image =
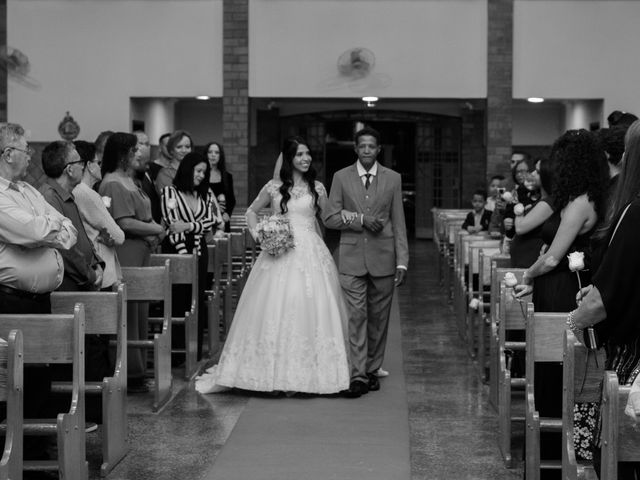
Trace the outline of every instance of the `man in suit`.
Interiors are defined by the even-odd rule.
[[[377,163],[377,157],[381,149],[379,133],[371,128],[364,128],[355,133],[355,149],[358,159],[354,164],[339,171],[334,175],[329,200],[329,207],[324,215],[323,221],[326,227],[341,230],[338,265],[341,283],[349,311],[349,336],[351,371],[350,388],[344,392],[347,397],[356,398],[370,391],[379,390],[380,384],[375,372],[380,368],[383,360],[392,298],[395,287],[403,284],[408,264],[408,248],[402,200],[401,175]]]

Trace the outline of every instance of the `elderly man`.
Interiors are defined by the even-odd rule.
[[[45,199],[57,210],[71,220],[78,233],[78,240],[75,246],[68,250],[61,252],[64,262],[65,271],[63,281],[58,289],[67,291],[88,290],[97,290],[101,287],[104,262],[97,255],[91,242],[86,233],[72,192],[82,179],[86,165],[71,142],[55,141],[46,146],[42,154],[42,166],[47,178],[40,190]]]
[[[64,271],[63,260],[58,250],[66,251],[76,243],[77,232],[71,223],[50,205],[34,187],[22,181],[27,171],[33,151],[27,144],[24,130],[20,125],[9,123],[0,123],[0,314],[51,313],[50,295],[62,282]],[[42,418],[46,413],[50,383],[50,368],[26,364],[24,371],[25,386],[24,405],[25,418]],[[37,439],[26,439],[25,444],[25,458],[39,458],[46,447],[46,443]]]

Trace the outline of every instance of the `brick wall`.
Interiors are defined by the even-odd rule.
[[[485,112],[481,110],[469,110],[463,112],[462,117],[461,163],[462,188],[461,199],[461,205],[465,207],[469,206],[473,191],[486,188],[486,150],[484,142],[484,130]]]
[[[224,12],[223,21],[224,35],[223,52],[224,56],[223,79],[223,140],[228,168],[234,177],[234,185],[238,206],[246,206],[248,194],[249,112],[248,81],[248,19],[249,9],[248,0],[224,0],[223,6]]]
[[[487,179],[496,174],[508,175],[509,169],[509,162],[511,154],[512,122],[513,22],[513,0],[488,0],[488,58],[487,67],[486,152],[487,156],[486,167],[486,173]]]
[[[0,122],[6,122],[8,117],[7,106],[7,75],[4,69],[0,68]],[[5,48],[7,44],[7,0],[0,0],[0,48]]]

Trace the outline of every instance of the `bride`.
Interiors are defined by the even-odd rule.
[[[233,387],[256,391],[279,391],[323,394],[336,393],[349,387],[349,369],[345,339],[347,334],[347,312],[344,304],[336,266],[317,229],[316,215],[326,206],[327,196],[324,186],[316,180],[308,146],[302,137],[290,137],[283,143],[280,180],[271,180],[262,189],[247,211],[246,216],[251,233],[257,242],[258,212],[269,205],[274,213],[281,213],[288,218],[293,233],[294,247],[279,256],[272,256],[263,250],[253,267],[241,297],[218,364],[196,379],[196,390],[201,393],[214,393]]]

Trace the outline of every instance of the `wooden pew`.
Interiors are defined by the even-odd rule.
[[[488,379],[488,357],[489,336],[491,321],[492,308],[493,303],[491,298],[493,285],[492,278],[494,266],[498,263],[508,265],[510,261],[510,256],[497,253],[491,249],[481,249],[478,256],[479,281],[480,301],[476,323],[476,331],[477,345],[476,354],[479,377],[486,382]]]
[[[597,475],[591,463],[577,462],[574,446],[574,403],[597,402],[601,401],[605,356],[604,351],[600,350],[596,352],[588,350],[585,345],[578,341],[573,333],[569,330],[565,330],[564,341],[563,386],[563,400],[562,441],[563,445],[562,462],[563,478],[567,480],[597,480]],[[591,366],[595,366],[596,359],[602,370],[596,374],[596,368],[591,369],[593,373],[588,376],[584,375],[584,366],[589,362]]]
[[[26,471],[58,471],[61,479],[70,480],[86,480],[88,476],[88,464],[86,460],[85,417],[84,352],[85,320],[83,304],[76,304],[73,314],[24,314],[0,315],[0,337],[7,338],[12,330],[21,329],[23,336],[24,364],[72,364],[73,389],[69,412],[59,413],[56,419],[24,419],[24,435],[57,436],[58,459],[51,461],[25,461],[22,468]],[[6,431],[7,426],[3,423],[2,430]]]
[[[513,297],[513,290],[500,281],[500,301],[496,343],[497,359],[496,377],[498,390],[499,445],[506,467],[510,468],[514,467],[512,444],[512,430],[514,423],[523,423],[525,419],[522,413],[517,414],[513,404],[513,396],[516,391],[525,391],[525,378],[512,378],[510,366],[508,362],[506,351],[524,351],[525,345],[521,342],[507,341],[507,331],[524,331],[526,323],[526,315],[527,302],[530,298],[525,298],[522,303]]]
[[[138,301],[142,302],[157,301],[164,301],[164,317],[160,333],[153,334],[153,339],[127,340],[128,347],[132,348],[153,349],[154,367],[154,389],[153,410],[158,411],[171,397],[172,378],[171,367],[171,275],[170,261],[166,259],[164,267],[122,267],[123,281],[126,285],[127,301]]]
[[[600,480],[618,480],[619,462],[640,462],[640,431],[634,421],[624,413],[631,387],[627,386],[620,386],[615,371],[606,371],[604,377],[602,419],[602,442],[601,471]]]
[[[533,304],[529,304],[527,311],[526,346],[526,397],[525,402],[526,434],[525,476],[529,480],[540,480],[540,469],[561,469],[563,463],[554,460],[541,462],[540,455],[540,432],[562,432],[562,418],[540,417],[535,404],[534,391],[534,365],[538,362],[562,362],[564,351],[563,339],[566,328],[566,313],[556,313],[534,312]]]
[[[465,220],[462,218],[448,218],[444,220],[446,232],[444,248],[444,284],[446,291],[448,301],[452,299],[453,293],[453,283],[455,266],[454,263],[454,250],[456,235],[460,230],[460,227]]]
[[[170,260],[170,276],[172,285],[191,285],[191,301],[189,310],[184,312],[184,316],[171,318],[171,325],[181,325],[185,331],[185,349],[172,349],[172,352],[185,352],[185,379],[190,379],[197,373],[198,367],[197,355],[198,345],[198,333],[199,305],[198,296],[199,290],[198,267],[198,255],[194,253],[188,255],[176,254],[151,254],[150,259],[150,266],[163,266],[166,260]],[[149,322],[162,323],[164,318],[150,317]]]
[[[470,270],[469,246],[471,242],[484,241],[489,238],[485,235],[471,235],[461,229],[456,235],[456,240],[454,248],[454,267],[455,273],[453,294],[454,298],[453,302],[458,326],[458,332],[460,337],[463,341],[467,341],[467,318],[469,307],[469,300],[467,292],[472,286],[467,284],[468,274],[468,270]]]
[[[477,336],[478,325],[482,323],[483,311],[484,287],[480,285],[480,277],[484,274],[480,260],[480,255],[482,251],[489,256],[500,253],[499,240],[482,240],[480,241],[471,241],[468,245],[468,257],[469,259],[466,284],[467,288],[466,303],[468,308],[465,320],[466,329],[467,349],[471,358],[477,358],[477,351],[480,340]],[[469,308],[470,303],[474,298],[478,299],[479,304],[477,309]],[[478,277],[478,287],[474,289],[474,283],[473,279],[476,274]]]
[[[227,308],[226,303],[226,288],[231,274],[229,266],[232,260],[229,236],[214,239],[213,245],[208,245],[209,253],[208,273],[213,273],[213,278],[211,288],[205,292],[207,299],[209,339],[211,355],[219,349],[221,340],[226,334],[228,325],[226,315]]]
[[[102,405],[102,463],[100,469],[101,476],[105,476],[122,460],[129,450],[127,419],[127,339],[126,296],[124,284],[119,284],[114,292],[54,292],[51,296],[52,312],[60,314],[72,312],[76,303],[82,303],[85,310],[85,334],[113,335],[116,348],[114,371],[113,375],[100,381],[85,382],[86,395],[101,395]],[[69,393],[72,387],[70,383],[54,382],[51,391],[61,393]]]
[[[24,390],[23,371],[23,342],[21,330],[11,330],[6,341],[0,345],[0,394],[0,402],[6,403],[7,424],[2,458],[0,462],[0,480],[21,480],[23,467],[23,394]]]
[[[447,251],[449,244],[447,226],[447,219],[453,220],[457,223],[459,221],[461,225],[468,212],[467,210],[453,209],[443,209],[432,207],[433,223],[433,239],[439,253],[437,258],[438,262],[437,269],[439,273],[439,280],[441,285],[445,284],[445,268],[448,268],[447,261]]]
[[[231,264],[230,275],[227,280],[230,284],[231,288],[228,289],[228,307],[225,308],[225,315],[227,319],[227,325],[229,326],[234,314],[234,299],[239,299],[241,293],[248,274],[246,256],[246,243],[245,228],[241,231],[237,232],[233,232],[229,234],[229,245],[231,257]]]

